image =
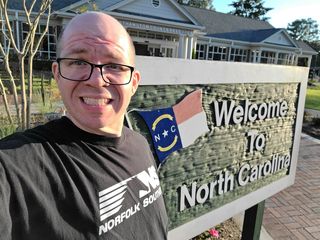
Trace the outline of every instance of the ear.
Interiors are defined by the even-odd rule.
[[[57,62],[53,62],[52,65],[52,71],[54,78],[56,81],[57,82],[58,82],[59,76],[58,63]]]
[[[132,86],[131,90],[132,94],[131,96],[133,96],[135,93],[138,87],[141,77],[140,72],[136,70],[134,70],[132,74]]]

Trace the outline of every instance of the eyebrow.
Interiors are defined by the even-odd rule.
[[[64,54],[64,57],[70,57],[70,56],[79,54],[81,56],[75,56],[76,58],[79,57],[85,57],[85,56],[81,54],[87,54],[91,52],[91,51],[86,48],[81,46],[76,46],[78,47],[72,47],[66,51],[66,54]],[[111,51],[107,50],[103,52],[101,56],[105,58],[108,58],[111,62],[125,64],[129,64],[127,63],[123,63],[120,52],[115,51]]]
[[[70,51],[69,52],[68,50],[66,55],[79,54],[86,53],[90,52],[86,49],[84,48],[73,48],[72,50],[72,47]]]

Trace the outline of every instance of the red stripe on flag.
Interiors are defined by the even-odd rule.
[[[177,124],[179,124],[185,121],[195,115],[201,112],[202,112],[202,91],[203,90],[199,89],[187,95],[182,101],[172,107],[175,115]]]

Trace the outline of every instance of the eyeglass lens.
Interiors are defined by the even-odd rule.
[[[96,66],[85,61],[76,59],[68,59],[59,59],[59,67],[61,76],[69,80],[76,81],[84,81],[89,80],[95,67],[100,68],[101,74],[104,81],[113,84],[128,84],[131,79],[131,73],[132,71],[130,67],[125,65],[117,64],[109,63],[111,64],[106,64],[102,66]]]

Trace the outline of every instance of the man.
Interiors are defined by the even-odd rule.
[[[135,56],[133,44],[128,34],[118,21],[104,13],[90,12],[75,17],[65,28],[58,45],[58,59],[51,67],[67,111],[67,116],[27,131],[14,134],[0,141],[0,239],[33,239],[63,239],[67,240],[94,239],[132,239],[145,240],[166,239],[167,227],[167,217],[153,157],[144,138],[123,126],[125,112],[132,96],[137,89],[140,78],[139,72],[134,69],[134,60]]]

